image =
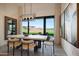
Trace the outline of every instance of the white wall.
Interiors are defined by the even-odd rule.
[[[4,16],[8,16],[13,18],[18,19],[18,11],[17,6],[16,6],[13,4],[0,4],[0,46],[4,45],[6,42],[4,39]]]

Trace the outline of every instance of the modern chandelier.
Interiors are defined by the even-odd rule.
[[[32,20],[35,16],[35,14],[33,14],[32,9],[32,2],[30,5],[30,12],[28,13],[26,13],[26,4],[24,2],[23,9],[24,7],[23,13],[25,14],[21,15],[21,16],[23,20],[29,20],[27,19]]]

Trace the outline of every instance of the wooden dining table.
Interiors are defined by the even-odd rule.
[[[47,37],[49,36],[45,35],[30,35],[26,36],[22,35],[8,35],[7,38],[16,38],[20,40],[21,42],[23,39],[28,40],[26,39],[32,40],[39,41],[43,42],[43,45],[42,52],[44,52],[44,41],[47,41]],[[52,40],[53,44],[53,52],[54,52],[54,40]],[[21,48],[21,56],[22,54],[22,46]],[[14,48],[12,49],[14,50]],[[12,52],[14,53],[14,51]],[[9,46],[8,45],[8,47],[9,47]],[[9,49],[8,48],[8,50],[9,50]],[[29,51],[29,50],[28,49],[28,51]],[[28,53],[29,55],[29,52]],[[15,54],[13,54],[13,55],[14,55]],[[54,53],[53,53],[53,54],[54,54]]]

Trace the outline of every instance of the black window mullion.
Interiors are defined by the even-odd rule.
[[[29,33],[29,18],[28,20],[28,35]]]
[[[44,17],[44,28],[43,32],[44,31],[43,33],[45,36],[46,32],[46,17]]]

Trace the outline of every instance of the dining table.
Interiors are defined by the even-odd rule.
[[[19,35],[8,35],[7,38],[13,38],[20,39],[18,40],[22,42],[24,40],[22,39],[26,40],[30,39],[29,40],[39,41],[43,42],[43,45],[42,52],[44,52],[44,41],[47,41],[48,36],[46,35],[29,35],[25,36],[21,34],[17,34]],[[54,40],[52,40],[53,46],[53,55],[54,53]],[[14,51],[15,49],[13,47],[13,54],[14,56]],[[21,56],[22,54],[22,46],[21,48]],[[9,50],[9,43],[8,45],[8,52]],[[29,54],[29,49],[28,51],[28,56]],[[14,40],[13,42],[15,42]],[[8,41],[9,41],[9,40],[8,39]]]

